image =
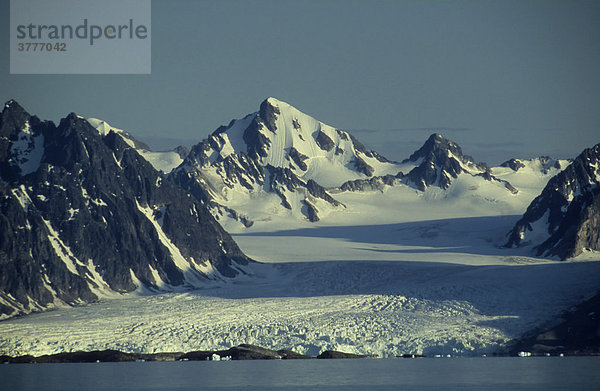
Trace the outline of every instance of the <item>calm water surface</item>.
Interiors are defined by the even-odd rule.
[[[0,390],[79,390],[145,390],[365,390],[595,390],[600,390],[600,357],[552,357],[548,358],[481,358],[405,359],[319,360],[200,362],[161,362],[74,364],[22,364],[0,365]]]

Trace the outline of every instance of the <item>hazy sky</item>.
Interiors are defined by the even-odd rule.
[[[180,139],[190,144],[201,140],[220,125],[257,110],[262,100],[272,95],[330,125],[352,131],[365,144],[392,159],[404,159],[435,130],[454,140],[478,160],[496,163],[514,156],[525,157],[547,154],[559,157],[572,157],[600,140],[600,1],[294,1],[215,1],[153,0],[152,5],[152,75],[9,75],[9,58],[4,53],[0,58],[0,100],[17,99],[30,113],[55,121],[73,111],[84,116],[98,117],[155,145],[164,146],[168,138]],[[0,53],[8,52],[9,0],[0,0]]]

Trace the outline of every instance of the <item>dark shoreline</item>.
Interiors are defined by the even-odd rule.
[[[326,351],[315,357],[301,354],[288,350],[273,350],[251,345],[243,344],[226,350],[212,351],[195,351],[186,353],[180,352],[142,353],[127,353],[115,350],[110,350],[83,352],[84,351],[59,353],[55,354],[38,356],[27,355],[14,357],[4,355],[0,356],[0,363],[10,364],[29,363],[81,363],[114,362],[157,361],[203,361],[216,359],[245,360],[303,359],[339,359],[366,358],[371,356],[359,355],[335,351]]]
[[[96,363],[119,362],[137,362],[146,361],[150,362],[185,361],[238,360],[276,360],[321,359],[345,359],[376,358],[376,356],[362,355],[328,350],[315,357],[301,354],[285,349],[276,351],[258,346],[244,344],[225,350],[181,352],[137,353],[128,353],[115,350],[65,352],[47,355],[36,356],[28,355],[14,357],[0,354],[0,364],[52,363]],[[581,351],[566,351],[560,354],[556,353],[552,354],[534,350],[530,352],[519,352],[525,354],[520,357],[551,357],[566,356],[571,357],[600,356],[599,352]],[[515,351],[508,354],[494,354],[486,357],[519,357],[519,353]],[[424,358],[424,355],[403,354],[395,358]]]

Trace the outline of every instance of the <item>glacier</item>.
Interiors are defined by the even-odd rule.
[[[80,307],[64,308],[0,322],[0,355],[47,354],[65,351],[114,349],[131,352],[188,351],[226,348],[245,343],[315,355],[327,349],[389,357],[404,354],[471,356],[507,352],[513,340],[538,327],[553,324],[559,315],[595,293],[600,275],[600,255],[594,252],[565,262],[532,256],[522,248],[500,249],[502,238],[517,218],[517,200],[510,208],[508,201],[491,216],[488,199],[478,205],[467,197],[427,199],[407,187],[389,188],[385,196],[380,192],[346,193],[344,201],[355,206],[348,212],[317,223],[276,218],[243,229],[233,223],[230,228],[233,237],[245,253],[262,262],[250,265],[248,275],[225,281],[212,281],[202,290],[149,292],[141,286],[136,293]],[[381,206],[384,199],[391,204],[396,202],[399,211],[391,216]]]

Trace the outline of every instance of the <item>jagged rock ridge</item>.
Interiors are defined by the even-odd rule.
[[[95,118],[87,118],[86,120],[103,136],[108,135],[111,131],[118,134],[127,144],[133,148],[157,170],[164,173],[168,173],[181,164],[190,151],[184,146],[179,146],[170,151],[152,151],[148,145],[137,139],[128,132],[112,126],[103,120]]]
[[[523,216],[509,233],[506,246],[511,247],[523,245],[534,245],[534,250],[538,255],[551,256],[556,256],[562,259],[574,257],[587,250],[600,250],[600,143],[593,147],[585,150],[567,167],[548,182],[541,194],[532,201]]]
[[[445,189],[449,188],[453,180],[463,173],[481,177],[488,181],[495,181],[503,184],[507,189],[513,193],[519,192],[516,188],[506,181],[499,179],[492,175],[489,167],[484,163],[476,163],[470,155],[463,155],[462,149],[455,143],[445,138],[441,134],[434,133],[428,139],[421,148],[413,153],[409,158],[404,160],[403,163],[412,163],[416,165],[404,178],[407,184],[412,185],[423,191],[430,186],[435,186]]]
[[[535,160],[541,167],[541,173],[548,174],[552,168],[557,169],[562,169],[561,163],[559,160],[555,160],[547,156],[542,156],[532,160]],[[500,167],[508,167],[516,172],[525,167],[526,167],[525,161],[520,159],[512,158],[502,163]]]
[[[250,261],[214,219],[204,205],[159,173],[114,131],[102,135],[85,120],[72,113],[62,120],[58,126],[30,115],[16,102],[9,101],[0,115],[0,289],[0,318],[51,308],[57,305],[86,303],[120,292],[129,292],[141,287],[152,289],[199,286],[208,281],[237,276]]]

